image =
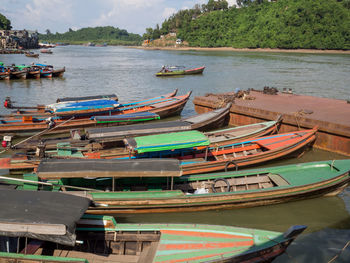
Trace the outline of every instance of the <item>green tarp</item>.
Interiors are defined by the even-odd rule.
[[[132,150],[136,150],[139,153],[143,153],[150,152],[170,150],[177,149],[181,149],[197,147],[202,146],[208,146],[210,142],[206,136],[202,133],[198,131],[184,131],[186,132],[181,132],[162,134],[138,137],[134,138],[137,146]]]

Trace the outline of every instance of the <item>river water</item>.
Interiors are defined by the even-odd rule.
[[[29,64],[33,62],[53,65],[58,68],[66,66],[64,78],[0,81],[0,103],[9,95],[19,105],[47,104],[54,102],[58,97],[116,93],[122,102],[150,97],[171,92],[177,88],[180,95],[193,90],[192,97],[209,93],[216,93],[233,91],[238,88],[244,90],[250,88],[261,89],[265,86],[275,87],[279,89],[292,88],[293,93],[340,99],[350,99],[350,55],[342,54],[266,53],[259,52],[201,51],[175,51],[147,50],[119,47],[99,47],[68,46],[53,48],[53,54],[41,54],[39,59],[29,58],[22,55],[0,55],[0,60],[6,64]],[[328,262],[335,256],[340,253],[335,262],[350,262],[350,245],[341,253],[342,249],[350,239],[350,186],[343,193],[335,197],[326,197],[284,204],[245,209],[187,213],[132,215],[119,215],[116,222],[163,222],[196,223],[230,225],[279,231],[283,232],[290,226],[296,224],[308,225],[308,229],[289,248],[286,253],[274,262]],[[166,78],[158,78],[154,75],[163,65],[207,66],[203,75]],[[283,160],[268,164],[267,166],[322,160],[347,158],[346,157],[321,150],[313,149],[298,159]],[[193,105],[189,100],[181,116],[196,114]],[[0,114],[4,114],[8,111],[1,107]]]

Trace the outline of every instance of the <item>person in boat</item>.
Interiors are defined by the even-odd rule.
[[[163,65],[161,71],[160,72],[164,73],[169,72],[168,68],[167,67]]]
[[[48,126],[48,130],[49,129],[53,128],[56,124],[52,117],[50,117],[46,119],[46,122]]]

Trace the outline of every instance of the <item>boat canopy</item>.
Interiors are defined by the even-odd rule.
[[[32,66],[22,65],[17,65],[15,66],[21,70],[23,70],[25,68],[29,68]]]
[[[125,144],[129,147],[130,150],[135,151],[139,153],[162,151],[180,149],[185,149],[204,146],[208,146],[210,142],[208,138],[202,133],[194,130],[195,131],[188,131],[172,133],[144,136],[124,139]]]
[[[191,130],[191,124],[188,122],[179,120],[181,121],[173,121],[159,122],[143,124],[138,124],[130,126],[116,126],[96,128],[91,128],[85,129],[85,133],[89,139],[94,139],[96,138],[101,139],[111,137],[115,137],[119,136],[120,138],[124,138],[130,136],[140,136],[149,133],[149,134],[167,132],[182,131],[187,130]]]
[[[90,204],[90,200],[86,198],[56,192],[40,191],[27,191],[2,189],[0,192],[0,236],[17,237],[25,237],[54,242],[65,245],[74,246],[76,239],[75,230],[76,224],[85,212]]]
[[[54,112],[78,111],[80,110],[99,109],[110,108],[114,108],[119,106],[118,102],[114,100],[104,99],[100,99],[98,100],[91,100],[85,101],[71,102],[57,103],[49,105],[47,105],[47,109],[51,110]]]
[[[77,178],[92,177],[96,178],[115,177],[121,178],[124,177],[178,177],[182,175],[179,160],[173,159],[135,159],[131,160],[97,159],[53,159],[49,160],[45,160],[40,163],[37,170],[38,177],[47,179],[60,178]]]

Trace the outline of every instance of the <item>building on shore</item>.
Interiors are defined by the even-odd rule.
[[[0,30],[0,49],[26,49],[39,48],[39,41],[38,34],[36,31],[24,30]]]

